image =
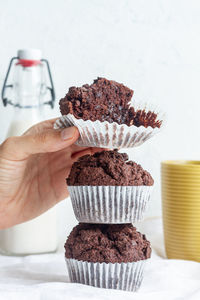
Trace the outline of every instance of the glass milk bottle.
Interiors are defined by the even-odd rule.
[[[49,104],[53,109],[55,97],[54,89],[48,61],[41,58],[41,51],[36,49],[18,50],[18,56],[11,59],[3,87],[2,92],[2,97],[4,105],[10,104],[14,106],[14,117],[10,125],[8,132],[7,137],[20,135],[24,132],[31,126],[45,119],[43,115],[45,107],[45,104]],[[58,243],[57,242],[57,231],[56,208],[53,207],[42,215],[32,220],[4,230],[0,230],[0,251],[5,254],[12,255],[21,255],[41,253],[52,252],[56,251]],[[45,80],[45,70],[49,77],[50,87],[47,87]],[[8,84],[11,69],[12,69],[13,77],[11,84]],[[45,102],[45,100],[49,95],[49,90],[51,95],[51,99]]]

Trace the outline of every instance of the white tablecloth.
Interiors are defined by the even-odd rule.
[[[55,254],[37,255],[22,257],[14,257],[0,256],[0,300],[50,300],[79,299],[83,300],[94,299],[111,299],[120,300],[124,298],[127,300],[150,299],[156,300],[187,299],[200,299],[200,264],[196,262],[179,260],[169,260],[165,258],[162,235],[161,218],[157,218],[147,220],[137,226],[142,232],[146,233],[147,237],[151,241],[153,250],[152,257],[147,266],[142,286],[137,293],[100,289],[83,285],[70,283],[68,277],[64,259],[63,250]]]

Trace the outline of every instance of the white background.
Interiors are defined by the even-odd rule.
[[[55,111],[50,113],[46,118],[59,115],[58,100],[64,96],[70,86],[91,83],[98,75],[121,82],[134,89],[135,93],[135,99],[155,104],[166,113],[166,125],[161,134],[157,136],[140,147],[129,151],[130,158],[139,162],[152,173],[155,180],[155,189],[150,211],[148,215],[160,215],[160,161],[164,159],[198,159],[200,151],[199,115],[200,107],[200,2],[192,0],[139,0],[54,0],[48,1],[0,0],[0,36],[1,40],[0,57],[0,85],[1,87],[8,65],[9,59],[16,54],[18,48],[34,47],[42,49],[44,57],[49,60],[55,85],[57,102]],[[60,204],[60,226],[61,234],[67,233],[76,222],[72,213],[69,199]],[[12,109],[0,106],[0,140],[3,141],[10,121],[12,117]]]

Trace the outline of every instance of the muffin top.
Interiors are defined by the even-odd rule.
[[[71,171],[67,180],[67,184],[73,186],[125,186],[139,186],[144,185],[149,186],[153,185],[154,181],[150,174],[145,170],[138,164],[132,161],[128,161],[128,155],[125,153],[119,153],[116,149],[111,151],[106,151],[98,152],[92,155],[86,155],[78,159],[78,161],[73,164]]]
[[[135,262],[140,260],[144,260],[150,258],[151,252],[150,242],[146,240],[146,236],[136,231],[135,227],[131,224],[91,224],[81,223],[75,227],[74,227],[67,240],[65,244],[65,254],[66,258],[71,258],[76,259],[80,261],[114,263],[120,263]]]
[[[60,100],[59,104],[60,106],[60,110],[62,115],[73,114],[76,118],[86,120],[96,121],[97,120],[102,121],[107,121],[110,123],[115,122],[119,124],[125,124],[129,126],[134,125],[138,127],[142,125],[145,127],[151,126],[153,128],[158,127],[159,129],[163,121],[157,120],[157,114],[153,112],[149,111],[141,110],[136,110],[130,106],[130,102],[133,95],[133,90],[130,89],[122,84],[118,83],[114,81],[103,78],[98,78],[90,85],[86,84],[81,87],[70,87],[68,92],[64,98]]]

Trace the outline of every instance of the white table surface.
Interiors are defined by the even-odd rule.
[[[153,218],[145,221],[137,226],[142,232],[146,233],[147,237],[151,241],[153,250],[152,257],[147,266],[142,286],[137,293],[101,289],[72,283],[69,282],[62,248],[58,253],[54,254],[35,255],[23,257],[16,257],[0,256],[0,300],[23,300],[32,299],[36,300],[79,299],[114,299],[116,300],[125,298],[127,300],[132,299],[136,300],[141,299],[167,300],[176,299],[200,299],[200,264],[196,262],[179,260],[169,260],[165,258],[162,235],[162,224],[160,218]]]

